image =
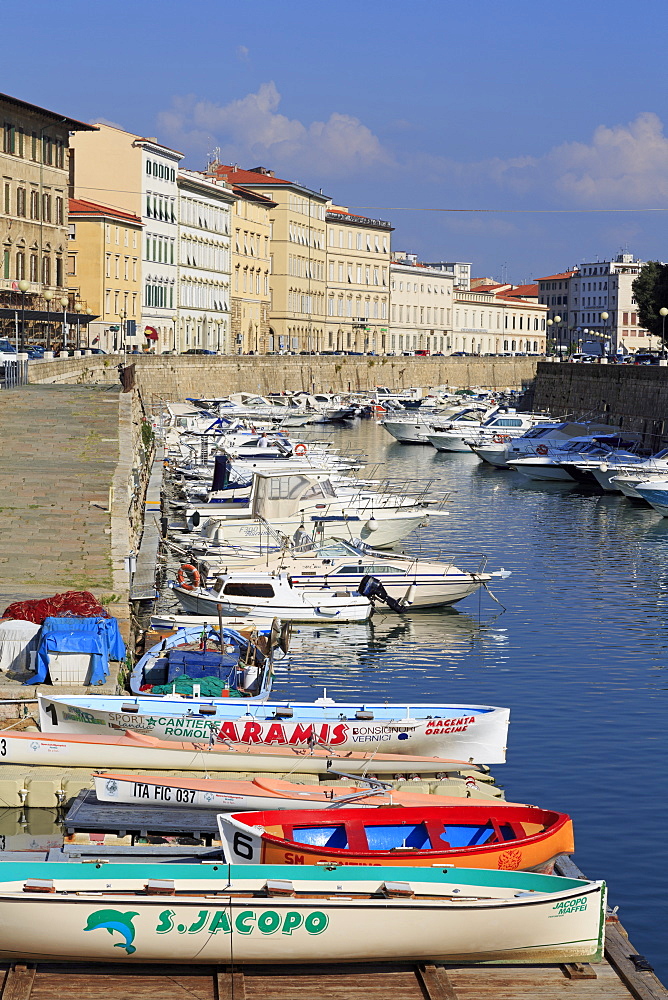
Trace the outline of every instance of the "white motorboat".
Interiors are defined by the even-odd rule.
[[[508,466],[527,478],[541,481],[584,482],[594,483],[595,479],[588,471],[591,464],[597,466],[611,456],[612,448],[604,442],[606,436],[593,435],[574,439],[563,447],[550,449],[547,445],[537,445],[535,454],[507,460]],[[625,452],[626,461],[631,453]],[[619,440],[617,435],[613,440]]]
[[[295,622],[342,622],[367,620],[373,611],[371,602],[360,594],[323,587],[307,591],[294,587],[287,573],[274,574],[254,572],[225,574],[214,581],[210,589],[200,586],[175,584],[173,591],[185,611],[190,614],[206,616],[213,621],[219,610],[222,616],[249,617],[260,621],[278,619]]]
[[[432,430],[428,435],[428,442],[439,451],[446,452],[470,452],[469,444],[480,431],[487,419],[498,412],[496,405],[491,408],[477,403],[475,406],[465,408],[451,418],[445,421],[441,419],[433,422]]]
[[[641,499],[634,489],[636,483],[656,478],[664,478],[668,473],[668,449],[663,449],[645,460],[632,462],[619,462],[614,464],[602,463],[598,469],[591,470],[597,481],[602,488],[607,491],[621,491],[627,496]]]
[[[652,479],[640,482],[635,485],[635,489],[641,499],[645,500],[659,513],[664,517],[668,517],[668,478],[665,477],[661,479]]]
[[[226,544],[241,545],[257,544],[259,538],[267,533],[266,523],[289,537],[300,529],[310,532],[319,527],[325,537],[360,537],[363,541],[372,540],[375,546],[383,548],[393,544],[427,521],[429,513],[445,517],[445,512],[433,509],[437,501],[429,501],[423,491],[416,496],[410,496],[408,484],[401,493],[377,493],[354,486],[341,490],[333,483],[330,475],[314,473],[255,472],[249,511],[234,511],[230,514],[211,512],[203,530],[204,552],[212,545]]]
[[[309,592],[327,585],[336,589],[357,590],[364,577],[376,577],[390,597],[413,610],[453,604],[464,599],[495,577],[504,578],[509,575],[504,569],[493,573],[485,572],[486,557],[477,554],[477,567],[473,570],[464,570],[457,567],[458,555],[447,560],[429,561],[414,556],[376,550],[363,543],[334,539],[269,553],[249,559],[247,554],[205,557],[196,561],[203,581],[234,569],[259,570],[289,573],[293,587]]]
[[[473,439],[469,443],[469,448],[483,461],[496,467],[506,468],[509,444],[514,440],[522,436],[539,422],[543,425],[552,422],[543,415],[528,413],[518,413],[513,410],[501,411],[483,423]]]

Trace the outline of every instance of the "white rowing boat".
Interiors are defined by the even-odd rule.
[[[473,869],[291,866],[162,865],[7,863],[2,866],[0,885],[0,957],[3,961],[221,964],[345,963],[375,961],[431,961],[473,964],[484,962],[504,963],[589,962],[601,961],[605,921],[605,883],[538,874]]]

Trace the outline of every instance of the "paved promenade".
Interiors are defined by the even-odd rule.
[[[98,597],[112,592],[109,490],[119,455],[119,386],[31,385],[17,389],[0,391],[0,614],[11,601],[48,596],[69,589],[90,590]]]

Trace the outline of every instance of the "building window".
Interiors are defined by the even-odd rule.
[[[10,184],[6,182],[4,189],[4,210],[7,215],[11,214],[11,191]]]
[[[68,276],[76,276],[76,255],[68,255],[67,262],[67,272]]]
[[[36,254],[31,254],[29,260],[29,280],[36,283],[38,280],[38,259]]]
[[[4,250],[3,261],[3,276],[5,280],[10,278],[10,250]]]
[[[63,201],[62,197],[56,197],[56,221],[55,219],[57,225],[64,225],[64,220]]]
[[[51,261],[48,256],[44,256],[42,260],[42,283],[47,286],[51,284]]]
[[[26,189],[18,186],[16,193],[16,213],[18,217],[26,217]]]
[[[39,194],[37,190],[32,190],[30,194],[30,218],[34,220],[39,220]]]
[[[25,257],[24,252],[20,251],[16,253],[16,268],[15,275],[17,280],[25,279]]]

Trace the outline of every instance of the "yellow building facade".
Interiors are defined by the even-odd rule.
[[[389,347],[391,225],[387,222],[351,214],[346,208],[329,204],[326,213],[327,243],[327,282],[326,335],[324,349],[345,352],[385,354]]]
[[[68,286],[76,301],[83,299],[96,318],[91,323],[84,347],[98,347],[109,353],[125,349],[141,348],[142,340],[135,335],[141,314],[142,260],[142,220],[134,214],[85,200],[71,199],[69,206],[69,234],[67,260],[67,276]]]
[[[60,300],[66,293],[65,261],[67,245],[68,203],[68,150],[71,132],[95,130],[91,126],[6,95],[0,95],[0,171],[0,236],[2,240],[2,259],[0,263],[0,311],[5,333],[13,332],[15,307],[23,307],[26,340],[46,344],[55,330],[50,321],[52,308],[64,312]]]
[[[277,203],[255,191],[237,187],[233,189],[237,199],[233,208],[231,253],[232,269],[231,314],[232,352],[240,354],[265,354],[270,348],[270,313],[271,301],[270,278],[271,256],[271,213],[277,207]]]
[[[259,167],[249,170],[214,163],[210,169],[236,187],[260,194],[276,203],[270,214],[270,327],[268,335],[268,350],[282,352],[292,351],[320,352],[326,345],[325,309],[326,295],[326,231],[325,212],[329,199],[321,192],[313,191],[296,183],[275,177],[272,171]]]

